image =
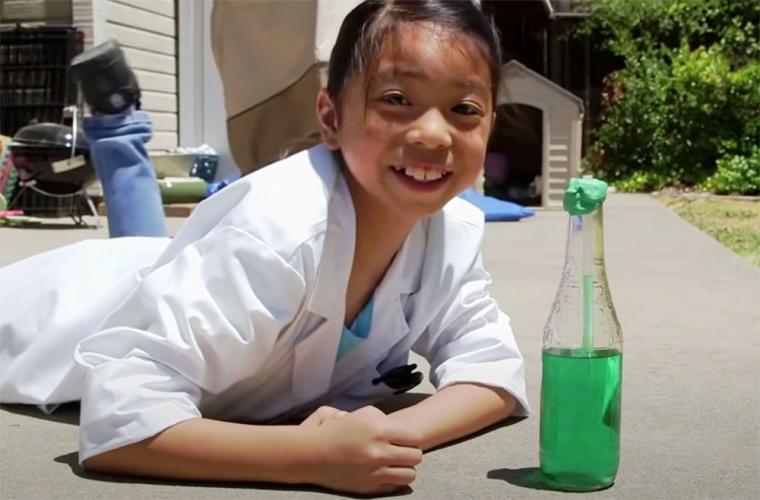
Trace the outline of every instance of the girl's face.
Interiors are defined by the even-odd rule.
[[[332,103],[324,90],[320,96],[318,108],[325,144],[332,149],[340,149],[348,170],[348,181],[355,204],[384,211],[391,216],[410,221],[427,216],[442,208],[445,203],[473,184],[482,167],[494,116],[489,68],[473,40],[466,35],[451,32],[430,23],[403,24],[394,35],[387,37],[372,75],[355,75],[344,87],[338,103]]]

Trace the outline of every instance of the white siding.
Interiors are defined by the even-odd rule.
[[[107,21],[125,26],[138,28],[143,31],[174,37],[175,35],[175,17],[173,7],[171,15],[160,14],[153,11],[131,6],[120,0],[95,0],[98,2],[104,2],[104,14]]]
[[[175,14],[174,9],[174,0],[118,0],[119,3],[135,7],[162,15],[168,17],[174,17]]]
[[[41,22],[49,24],[70,24],[72,19],[72,3],[58,0],[0,0],[0,20],[4,23]]]
[[[84,48],[87,49],[93,45],[93,9],[92,0],[72,0],[72,24],[84,33]]]
[[[119,41],[131,66],[135,71],[142,90],[142,109],[150,113],[153,121],[154,129],[154,137],[148,144],[149,149],[156,150],[176,147],[178,143],[177,53],[175,4],[173,0],[89,0],[98,11],[103,28],[103,35],[98,43],[112,37]],[[83,2],[87,0],[73,0]]]
[[[177,117],[175,113],[151,112],[151,115],[154,127],[158,130],[166,131],[171,132],[177,132]]]
[[[173,92],[176,88],[177,82],[176,76],[138,69],[134,67],[134,71],[139,82],[141,89],[145,91]]]
[[[175,55],[176,51],[175,42],[174,38],[170,36],[154,34],[138,29],[109,22],[108,27],[111,36],[119,40],[123,45],[151,52],[156,52],[160,54],[164,54]]]
[[[148,145],[148,148],[152,150],[162,150],[177,147],[177,133],[175,132],[156,131],[152,139]]]

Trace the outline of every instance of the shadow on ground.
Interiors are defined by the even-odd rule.
[[[32,405],[8,404],[0,404],[0,409],[11,413],[49,421],[74,425],[78,425],[79,421],[79,416],[80,406],[78,402],[60,404],[53,413],[49,414],[44,413],[39,407]]]
[[[51,405],[54,410],[52,413],[48,414],[42,411],[39,407],[34,405],[12,404],[0,404],[0,409],[14,414],[65,424],[78,425],[79,419],[80,406],[79,402],[63,403],[57,406]],[[385,413],[390,413],[411,406],[420,402],[430,396],[430,394],[416,393],[404,393],[387,399],[375,405]],[[298,424],[300,419],[286,422],[292,424]]]
[[[0,224],[0,228],[6,227],[8,228],[24,230],[75,230],[90,229],[97,230],[99,226],[91,225],[79,224],[73,221],[69,223],[61,223],[57,222],[53,223],[44,222],[36,223],[10,223]]]
[[[444,449],[481,436],[489,433],[495,430],[517,424],[526,419],[526,417],[510,417],[510,418],[487,427],[477,432],[447,443],[438,446],[427,451],[426,453],[428,453]]]
[[[511,469],[505,468],[492,470],[487,473],[487,478],[492,479],[502,480],[519,487],[539,490],[560,491],[567,493],[589,493],[587,492],[576,492],[563,490],[551,484],[541,472],[538,467],[530,467],[532,468]],[[606,489],[612,486],[611,486],[601,489]]]
[[[308,485],[282,485],[270,483],[250,483],[187,481],[180,482],[138,477],[128,477],[95,473],[86,470],[78,464],[78,452],[70,452],[54,458],[55,462],[67,465],[76,476],[90,480],[117,483],[130,483],[198,487],[231,488],[252,488],[262,490],[271,490],[315,492],[327,492],[347,498],[366,498],[366,496],[346,494]],[[80,407],[78,402],[61,404],[52,414],[46,414],[36,406],[1,404],[0,409],[11,413],[54,422],[78,426]],[[487,476],[492,479],[500,479],[519,486],[537,489],[553,489],[540,482],[540,473],[536,467],[527,469],[501,469],[490,471]],[[419,393],[404,393],[380,402],[376,406],[387,414],[416,404],[428,398],[431,394]],[[446,448],[504,427],[510,426],[520,422],[525,418],[510,418],[482,430],[474,434],[429,450],[431,452]],[[383,497],[404,496],[413,492],[412,488],[406,487],[398,491]]]
[[[334,496],[340,496],[345,498],[360,499],[369,498],[365,495],[357,495],[329,490],[315,486],[307,485],[295,485],[257,482],[251,483],[196,481],[184,481],[162,480],[140,477],[131,477],[103,474],[87,471],[78,464],[78,452],[71,452],[54,458],[55,462],[69,466],[73,474],[84,479],[102,482],[128,484],[168,485],[174,487],[192,487],[238,489],[277,491],[299,491],[304,492],[327,493]],[[396,492],[389,494],[371,496],[375,498],[385,498],[409,495],[414,491],[409,487],[404,487]]]
[[[328,493],[346,498],[368,498],[363,495],[354,495],[309,485],[283,485],[271,483],[248,483],[197,481],[178,481],[160,480],[142,477],[130,477],[96,473],[86,470],[78,464],[78,452],[74,451],[54,458],[54,462],[67,465],[73,474],[84,479],[102,482],[129,484],[169,485],[183,487],[238,488],[279,491],[297,491],[323,493]],[[61,404],[51,414],[47,414],[38,407],[33,405],[7,404],[0,405],[0,409],[14,414],[63,424],[78,425],[79,421],[80,407],[78,402]],[[415,404],[427,398],[430,394],[414,393],[405,393],[388,399],[376,405],[386,413],[399,410]],[[412,488],[404,487],[395,493],[379,496],[372,496],[377,498],[403,496],[413,493]]]

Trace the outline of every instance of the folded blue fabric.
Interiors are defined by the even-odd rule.
[[[516,221],[526,217],[535,215],[534,211],[518,204],[501,200],[493,197],[481,195],[473,187],[459,194],[460,197],[471,203],[480,209],[485,213],[485,219],[487,222],[494,221]]]

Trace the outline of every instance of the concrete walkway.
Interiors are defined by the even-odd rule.
[[[621,463],[617,482],[611,489],[587,495],[596,498],[653,499],[748,499],[760,496],[760,271],[667,210],[649,196],[612,195],[605,210],[607,268],[612,294],[625,337]],[[516,223],[489,223],[484,248],[485,261],[494,278],[492,292],[512,318],[514,329],[527,361],[528,388],[535,416],[425,455],[410,497],[424,499],[467,499],[552,498],[573,495],[520,487],[538,464],[538,447],[541,335],[559,280],[564,254],[567,218],[562,212],[542,211],[535,217]],[[61,498],[95,499],[146,498],[305,499],[335,496],[316,490],[275,488],[258,485],[171,484],[87,475],[76,467],[77,409],[70,407],[48,419],[26,408],[4,406],[0,411],[0,496],[3,500]],[[106,232],[87,230],[33,230],[0,228],[0,266],[41,250]]]

